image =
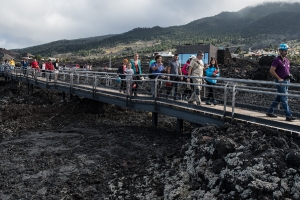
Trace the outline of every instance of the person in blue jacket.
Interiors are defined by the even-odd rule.
[[[211,57],[210,64],[205,71],[207,77],[219,77],[220,75],[220,70],[218,66],[216,58]],[[213,87],[207,87],[208,89],[208,94],[206,99],[206,103],[207,105],[211,105],[211,101],[215,106],[217,103],[217,102],[215,98],[214,89]],[[215,85],[217,81],[216,79],[206,79],[207,86],[208,85]]]
[[[140,75],[142,74],[142,70],[141,59],[140,61],[139,56],[136,52],[133,59],[130,59],[130,62],[132,66],[132,68],[134,72],[134,74],[138,74],[140,76],[133,76],[133,79],[138,80],[142,80],[142,77]],[[134,94],[134,96],[137,96],[137,92],[138,86],[140,82],[136,81],[134,81],[135,86],[132,90],[132,91]]]
[[[29,64],[27,59],[25,59],[21,61],[21,63],[24,75],[26,74],[26,71]]]

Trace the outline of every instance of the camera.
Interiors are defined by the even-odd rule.
[[[295,80],[295,79],[292,74],[289,74],[284,78],[291,81],[292,82],[296,81]]]

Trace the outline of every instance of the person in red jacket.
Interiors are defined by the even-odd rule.
[[[30,63],[30,65],[33,70],[33,74],[31,75],[35,76],[37,70],[39,72],[40,71],[39,64],[36,59],[32,59],[34,60]]]
[[[45,67],[46,73],[49,73],[49,81],[51,81],[51,75],[55,69],[53,64],[52,63],[50,58],[47,63],[46,61],[46,66]]]
[[[31,68],[34,69],[38,69],[39,68],[39,64],[35,58],[30,64]]]

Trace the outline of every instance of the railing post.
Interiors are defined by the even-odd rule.
[[[155,81],[154,86],[154,97],[156,100],[157,96],[157,90],[158,80],[157,82],[158,76],[153,80]]]
[[[157,127],[158,123],[158,113],[156,112],[152,112],[152,126],[153,126]]]
[[[97,97],[96,96],[96,93],[97,81],[98,80],[96,75],[94,75],[93,78],[93,98]]]
[[[176,130],[177,132],[181,133],[183,130],[183,120],[178,118],[177,117]]]
[[[71,73],[70,76],[70,96],[73,92],[73,73]]]
[[[108,74],[105,74],[106,80],[105,78],[106,82],[106,86],[108,87],[109,85],[109,81],[108,76],[109,78]]]
[[[226,117],[226,113],[227,99],[227,91],[228,83],[226,83],[226,85],[224,87],[224,98],[223,96],[224,100],[224,104],[223,115],[223,120],[224,122]]]
[[[30,85],[27,81],[27,95],[31,94],[30,93]]]
[[[54,79],[54,84],[56,84],[58,76],[58,72],[55,70],[53,71]]]
[[[237,83],[236,82],[232,89],[232,110],[231,123],[233,123],[235,111],[235,102],[236,88]]]
[[[127,81],[125,81],[126,95],[126,105],[129,106],[131,105],[131,102],[133,94],[133,87],[132,89],[133,83],[133,75],[132,77],[129,81],[130,86],[129,93],[129,97],[127,94]],[[123,80],[122,78],[121,81]]]
[[[65,99],[66,95],[65,92],[62,92],[62,100],[65,101],[66,97]]]

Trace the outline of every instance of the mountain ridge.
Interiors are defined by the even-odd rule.
[[[144,28],[138,27],[121,34],[113,34],[73,40],[62,40],[22,49],[14,49],[15,52],[22,53],[29,52],[33,54],[49,55],[55,53],[63,53],[84,51],[89,52],[93,51],[102,54],[105,48],[111,48],[121,44],[128,44],[140,41],[149,41],[156,40],[161,42],[155,47],[147,50],[135,50],[144,53],[153,50],[165,50],[173,48],[177,45],[188,43],[193,44],[203,42],[211,43],[215,45],[239,45],[243,46],[260,45],[272,45],[283,41],[278,41],[278,34],[283,34],[285,40],[295,39],[300,33],[300,25],[298,20],[300,16],[300,2],[290,3],[273,2],[271,3],[265,3],[255,6],[248,6],[236,12],[222,12],[216,15],[195,20],[187,24],[179,26],[162,27],[156,26],[149,28]],[[284,30],[275,27],[279,23],[281,17]],[[265,36],[269,40],[264,40]],[[276,25],[274,21],[276,19]]]

